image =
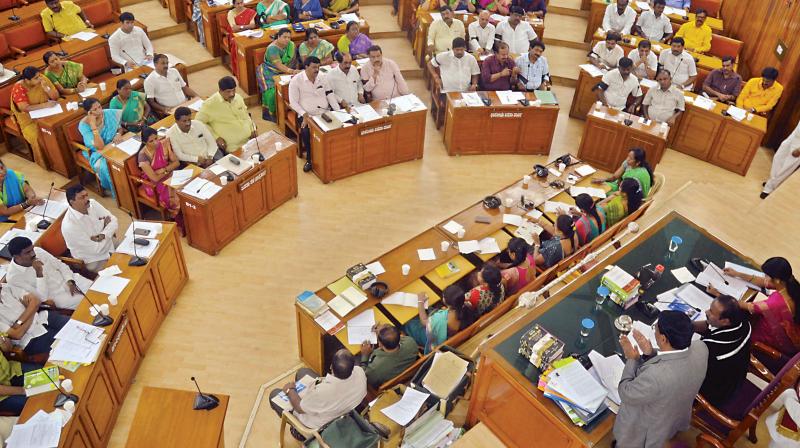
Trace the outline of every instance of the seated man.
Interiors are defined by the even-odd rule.
[[[321,0],[321,5],[323,12],[326,17],[337,17],[342,14],[351,13],[357,13],[359,9],[359,5],[358,0]]]
[[[673,34],[671,23],[668,17],[663,13],[666,4],[664,0],[654,0],[652,10],[643,11],[640,15],[638,20],[633,29],[635,33],[644,38],[653,41],[668,42]]]
[[[704,23],[708,15],[704,9],[697,9],[695,21],[684,23],[674,36],[683,38],[685,42],[685,46],[689,51],[693,51],[697,53],[704,53],[710,50],[711,46],[712,32],[711,28]]]
[[[27,395],[24,387],[24,374],[28,372],[40,369],[44,365],[25,362],[21,362],[7,359],[5,353],[12,351],[12,342],[4,335],[0,335],[0,350],[4,353],[0,353],[0,384],[0,413],[7,415],[17,416],[21,414],[27,400]]]
[[[312,55],[305,59],[305,67],[303,71],[293,76],[289,84],[289,100],[290,106],[297,114],[300,131],[301,146],[306,152],[306,162],[303,169],[306,173],[312,169],[309,123],[313,116],[321,115],[328,110],[340,110],[338,102],[324,74],[320,73],[320,60]]]
[[[547,0],[512,0],[511,5],[521,7],[527,14],[533,14],[535,17],[543,19],[547,12]]]
[[[246,143],[249,139],[256,136],[255,126],[248,112],[247,107],[241,95],[236,92],[236,80],[230,76],[225,76],[218,81],[218,91],[205,100],[196,116],[196,120],[204,123],[215,138],[219,148],[228,153],[236,150]]]
[[[145,32],[139,27],[135,25],[135,18],[133,14],[129,12],[125,12],[120,15],[121,26],[110,37],[108,41],[111,57],[113,61],[129,70],[153,60],[154,54],[152,43]]]
[[[527,55],[521,55],[516,59],[515,64],[519,69],[517,88],[523,91],[550,90],[550,79],[549,68],[547,60],[543,55],[545,48],[545,44],[540,40],[536,38],[532,43]]]
[[[319,429],[336,418],[356,408],[366,396],[367,390],[367,381],[365,373],[362,367],[356,365],[355,357],[346,349],[341,349],[334,354],[331,369],[332,373],[320,378],[313,370],[306,368],[299,369],[295,376],[295,382],[289,382],[280,389],[273,389],[270,394],[270,405],[280,416],[283,412],[282,408],[272,402],[272,398],[278,396],[282,391],[286,394],[292,407],[292,412],[302,424],[311,429]],[[295,384],[307,375],[316,379],[315,383],[306,389],[302,398],[298,394],[295,389]],[[295,437],[299,435],[292,432]]]
[[[762,70],[762,76],[759,78],[752,78],[748,80],[738,97],[736,101],[736,106],[753,113],[765,114],[773,109],[782,95],[783,90],[783,86],[776,81],[779,74],[778,70],[772,67],[767,67]]]
[[[629,6],[629,0],[617,0],[617,3],[611,3],[606,7],[602,23],[602,28],[603,32],[614,32],[623,35],[627,35],[631,34],[632,29],[636,21],[636,13],[634,9]]]
[[[657,73],[656,80],[659,85],[659,88],[651,88],[645,96],[643,103],[643,113],[644,117],[661,123],[666,123],[671,126],[675,125],[677,119],[685,109],[685,99],[682,91],[673,85],[671,77],[668,71],[662,69]]]
[[[672,39],[670,51],[661,51],[659,58],[659,64],[672,75],[673,83],[680,88],[684,90],[691,90],[697,77],[697,71],[694,59],[688,52],[684,51],[684,38],[676,37]]]
[[[40,13],[44,30],[49,37],[56,39],[60,39],[65,36],[69,36],[93,27],[93,26],[83,12],[80,7],[71,1],[47,0],[45,2],[46,7]]]
[[[632,62],[628,57],[623,57],[619,62],[619,67],[608,71],[594,89],[598,101],[602,102],[605,106],[621,110],[625,109],[629,96],[633,96],[635,100],[627,110],[630,113],[634,113],[642,99],[642,91],[637,78],[631,75],[632,67]]]
[[[624,55],[624,50],[619,44],[621,39],[620,35],[615,32],[608,32],[605,40],[596,44],[588,54],[589,60],[592,64],[601,69],[608,70],[617,67],[618,62]]]
[[[381,47],[374,45],[367,50],[369,61],[361,70],[361,75],[365,90],[371,94],[371,100],[384,100],[400,96],[409,94],[410,91],[397,64],[393,60],[383,57]]]
[[[490,23],[490,13],[486,10],[481,10],[476,21],[469,24],[467,28],[469,47],[470,51],[479,56],[484,54],[491,53],[495,40],[495,26]]]
[[[329,84],[332,89],[337,101],[342,108],[348,108],[365,102],[364,93],[364,88],[358,70],[352,67],[352,57],[349,52],[341,53],[337,51],[334,56],[338,64],[327,73],[327,79]]]
[[[736,299],[727,295],[720,295],[715,291],[710,291],[716,293],[717,297],[705,313],[706,320],[698,320],[693,323],[694,331],[701,335],[701,339],[708,348],[708,366],[706,376],[699,393],[717,408],[724,405],[735,393],[747,374],[750,359],[751,333],[751,326],[747,316],[740,307]]]
[[[637,330],[632,333],[642,354],[632,344],[626,335],[621,335],[619,339],[626,360],[618,390],[622,402],[613,429],[617,448],[663,447],[676,433],[688,429],[691,419],[693,402],[705,378],[709,351],[702,341],[692,342],[692,322],[686,314],[677,311],[667,310],[660,313],[655,329],[656,350],[645,336]]]
[[[427,41],[427,54],[432,56],[446,51],[451,50],[451,44],[455,38],[465,38],[465,28],[464,23],[460,20],[455,20],[453,10],[448,6],[443,6],[440,8],[441,20],[435,20],[430,24]]]
[[[361,347],[361,364],[364,368],[369,386],[376,389],[401,373],[419,358],[419,350],[414,338],[407,336],[402,336],[397,328],[388,324],[383,324],[378,326],[376,330],[378,342],[378,348],[374,350],[371,344],[365,340]]]
[[[45,300],[51,300],[58,308],[74,310],[82,300],[92,281],[76,273],[72,272],[68,266],[45,250],[34,246],[29,238],[18,236],[10,240],[8,244],[9,251],[13,258],[8,268],[6,279],[9,285],[18,287],[35,292],[37,296]]]
[[[79,184],[67,189],[66,196],[69,206],[63,217],[61,229],[66,245],[70,252],[72,257],[82,260],[89,271],[96,272],[101,270],[115,248],[113,237],[118,227],[118,219],[98,202],[90,198],[88,193],[83,186]]]
[[[682,9],[688,12],[691,6],[691,0],[666,0],[666,6],[667,6],[678,9]]]
[[[477,89],[480,72],[479,66],[475,57],[466,51],[466,42],[463,38],[457,37],[452,41],[452,50],[446,51],[435,55],[428,63],[434,78],[434,82],[442,95],[444,95],[449,92],[457,92],[476,91]]]
[[[655,78],[658,66],[658,58],[652,50],[650,41],[646,40],[641,40],[638,45],[637,49],[633,49],[629,52],[628,57],[633,63],[633,74],[639,79],[653,79]]]
[[[30,355],[49,353],[56,335],[69,320],[66,316],[55,312],[39,311],[42,301],[34,294],[20,288],[5,284],[0,284],[0,332],[4,333],[12,340],[13,344],[23,350],[25,354]]]
[[[144,82],[144,89],[148,103],[153,111],[161,117],[165,117],[170,114],[171,109],[185,102],[189,98],[197,97],[198,95],[190,88],[177,70],[169,67],[169,61],[167,55],[163,54],[156,54],[153,59],[154,65],[154,69],[147,77]]]
[[[496,43],[497,52],[488,57],[483,63],[481,67],[481,82],[482,90],[494,91],[498,91],[510,90],[517,82],[517,77],[519,73],[519,69],[509,54],[509,47],[507,43],[503,42]]]
[[[192,110],[187,107],[178,107],[174,112],[175,123],[169,129],[166,134],[177,158],[183,162],[196,164],[202,167],[206,167],[213,164],[218,151],[217,144],[210,130],[201,121],[191,119]]]
[[[742,79],[740,75],[733,70],[734,60],[733,56],[724,56],[722,59],[722,68],[711,71],[705,79],[703,83],[702,90],[712,99],[730,104],[734,104],[742,88]]]
[[[521,20],[526,16],[524,10],[516,6],[512,6],[510,10],[510,14],[508,19],[499,23],[496,27],[495,31],[496,35],[495,38],[507,44],[511,53],[520,54],[527,53],[531,41],[538,37],[530,23],[526,20]]]

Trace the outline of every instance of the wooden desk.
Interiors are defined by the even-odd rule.
[[[544,155],[549,154],[560,107],[556,105],[532,106],[522,106],[521,104],[503,105],[495,92],[480,92],[492,100],[492,106],[466,106],[461,99],[461,93],[447,93],[447,111],[445,115],[445,123],[444,142],[449,155],[474,154],[535,154]],[[530,92],[525,94],[530,102],[536,100],[534,93]]]
[[[603,106],[598,107],[594,104],[587,117],[578,154],[579,158],[588,162],[594,166],[613,173],[626,158],[630,149],[639,147],[645,150],[649,164],[654,171],[665,150],[668,132],[662,131],[661,125],[653,122],[649,125],[645,125],[639,122],[637,116],[632,116],[633,122],[630,126],[626,126],[622,121],[628,114]],[[595,111],[605,114],[605,118],[600,118],[594,115]]]
[[[118,297],[118,305],[111,307],[110,314],[114,321],[105,331],[106,336],[97,361],[89,366],[83,366],[73,373],[62,369],[61,374],[73,381],[74,393],[80,397],[72,418],[62,430],[59,447],[90,447],[107,445],[119,411],[143,357],[152,342],[161,323],[170,310],[188,278],[188,274],[177,229],[173,223],[163,223],[163,232],[158,236],[159,246],[146,265],[139,267],[128,266],[129,255],[114,253],[106,265],[118,265],[122,272],[119,276],[130,279],[130,283]],[[39,410],[52,412],[56,391],[28,397],[20,419],[21,423],[26,421]],[[82,301],[71,317],[87,323],[92,322],[87,301]],[[87,294],[95,304],[106,303],[107,295],[89,290]]]
[[[6,30],[15,27],[17,24],[32,20],[41,21],[40,13],[45,7],[45,2],[34,2],[21,7],[17,7],[13,10],[9,9],[4,11],[0,11],[0,30]],[[113,12],[120,12],[119,0],[110,0]],[[76,5],[81,6],[97,1],[95,0],[73,0]],[[21,19],[18,21],[12,21],[8,18],[15,14]]]
[[[188,244],[211,255],[216,255],[222,248],[256,222],[288,200],[297,196],[296,151],[294,142],[274,131],[270,131],[257,137],[262,153],[267,159],[259,164],[256,160],[253,167],[222,187],[223,189],[207,200],[197,198],[182,191],[178,191]],[[234,153],[246,161],[260,151],[255,144],[250,142]],[[222,185],[219,177],[207,169],[199,176],[218,185]],[[275,152],[277,142],[282,143],[282,150]]]
[[[214,394],[219,400],[219,406],[209,411],[192,409],[197,392],[145,386],[143,389],[129,434],[126,446],[131,448],[160,446],[165,447],[220,448],[224,447],[224,421],[229,399],[228,395]]]
[[[236,54],[230,57],[237,57],[238,73],[233,74],[238,78],[240,88],[250,94],[259,93],[256,78],[256,72],[264,60],[264,52],[272,41],[271,36],[276,30],[265,29],[262,37],[256,38],[234,35],[237,48]],[[320,30],[319,34],[321,38],[330,42],[336,47],[338,41],[345,32],[345,26],[341,25],[339,29],[330,29]],[[305,40],[305,33],[298,33],[290,28],[293,41],[297,47]],[[369,24],[362,19],[360,29],[362,33],[369,34]],[[323,21],[316,20],[302,23],[307,27],[311,27],[315,23]],[[329,19],[324,22],[328,24],[335,20]]]
[[[410,307],[399,305],[389,305],[382,303],[381,308],[386,310],[386,314],[390,316],[399,323],[404,325],[418,315],[418,309],[415,307]],[[428,306],[434,305],[441,301],[441,296],[437,293],[426,283],[421,278],[400,289],[400,292],[412,293],[413,294],[425,293],[428,297]]]
[[[186,4],[185,0],[166,0],[167,9],[168,9],[170,17],[178,24],[191,20],[191,17],[186,17]]]
[[[417,111],[398,113],[378,119],[325,132],[314,120],[310,120],[311,147],[313,171],[322,182],[326,183],[378,168],[422,158],[427,109]],[[372,106],[380,115],[387,106],[386,101],[372,101]]]
[[[215,58],[222,54],[221,46],[222,42],[222,36],[218,24],[217,14],[223,14],[227,17],[227,13],[232,7],[232,2],[224,4],[217,4],[209,5],[207,1],[200,1],[200,10],[203,23],[203,29],[205,36],[205,45],[207,49]],[[245,1],[245,6],[254,8],[258,1]],[[169,0],[169,2],[174,1],[181,3],[180,0]],[[189,16],[188,20],[192,20]]]
[[[63,254],[65,247],[61,230],[61,225],[65,211],[55,219],[47,218],[51,223],[49,227],[43,231],[36,229],[31,230],[37,233],[41,233],[38,239],[34,242],[34,246],[43,248],[55,256]],[[0,236],[12,229],[25,229],[29,226],[26,217],[29,213],[23,210],[8,217],[9,221],[0,223]],[[57,189],[53,189],[50,199],[53,201],[67,203],[66,198],[65,191]],[[4,258],[0,258],[0,265],[7,265],[11,261]],[[33,221],[37,223],[41,220],[40,216],[31,217]],[[46,197],[46,193],[40,192],[38,193]],[[5,273],[0,278],[0,280],[4,279]]]
[[[502,448],[506,446],[486,427],[487,426],[479,422],[477,425],[470,429],[459,439],[451,446],[454,448],[483,448],[487,447]]]
[[[695,58],[698,74],[701,72],[709,72],[722,67],[722,58],[709,53],[704,54],[693,52],[686,50],[689,54]],[[618,43],[624,50],[626,57],[630,51],[637,48],[638,43],[643,40],[640,36],[624,35],[623,40]],[[658,56],[663,51],[671,51],[670,45],[654,41],[650,41],[652,45],[651,50]],[[593,39],[591,44],[593,49],[596,43],[605,40],[605,34],[599,31],[594,34]],[[737,68],[735,64],[734,70]]]
[[[584,41],[589,42],[592,38],[598,28],[602,27],[602,24],[605,11],[609,3],[605,0],[591,0],[590,14],[588,20]],[[707,17],[705,24],[709,26],[714,34],[723,34],[724,24],[722,19],[711,17]],[[688,20],[683,17],[675,14],[667,15],[672,23],[681,24],[695,20],[695,13],[687,13]],[[642,11],[633,1],[629,5],[637,12],[637,20]]]
[[[433,19],[429,11],[424,13],[420,13],[417,22],[417,28],[413,44],[413,53],[420,67],[424,68],[426,64],[428,31]],[[531,24],[539,39],[544,39],[544,21],[530,14],[526,20]],[[468,25],[477,20],[477,14],[456,14],[454,19],[461,20],[464,24],[466,34]]]

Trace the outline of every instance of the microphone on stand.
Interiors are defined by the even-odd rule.
[[[12,4],[11,10],[12,8],[12,15],[8,17],[8,19],[14,22],[18,22],[20,19],[20,17],[16,15],[15,10],[15,8]]]
[[[124,53],[130,60],[134,65],[134,67],[132,67],[132,69],[139,65],[139,63],[131,56],[124,50],[126,49],[121,49],[122,53]]]
[[[258,133],[256,125],[252,117],[252,114],[248,113],[248,115],[250,119],[253,131],[256,136],[255,135],[255,140],[258,152],[258,162],[262,162],[266,159],[260,149],[260,145],[258,139]]]
[[[49,376],[44,367],[40,368],[40,369],[47,378],[56,388],[59,392],[54,402],[54,407],[58,408],[63,406],[67,401],[71,401],[75,403],[79,402],[79,397],[74,394],[70,394],[65,391]]]
[[[40,230],[46,230],[52,224],[46,219],[45,215],[46,211],[52,192],[54,186],[54,182],[51,182],[51,186],[46,200],[44,208],[42,212],[42,219],[38,222],[37,227]]]
[[[60,51],[55,53],[60,57],[64,57],[69,56],[67,52],[63,50],[62,43],[62,38],[58,38],[57,42],[58,42],[59,49]],[[52,15],[52,13],[50,16],[51,26],[53,30],[54,32],[55,30],[54,19]]]
[[[194,410],[210,410],[216,408],[219,404],[219,400],[216,396],[209,394],[203,394],[200,389],[198,383],[192,375],[191,381],[193,381],[199,393],[196,395],[193,407]]]
[[[98,327],[102,327],[107,326],[113,323],[113,318],[107,315],[104,315],[99,306],[96,305],[89,299],[87,294],[82,291],[81,292],[86,299],[95,310],[97,314],[94,318],[92,325]]]
[[[138,253],[136,249],[137,243],[138,238],[135,238],[135,221],[133,217],[132,213],[129,212],[132,222],[131,226],[132,228],[132,236],[134,236],[132,245],[134,251],[134,255],[131,259],[128,264],[130,266],[143,266],[148,263],[148,259],[138,256]],[[141,245],[145,245],[149,244],[149,240],[146,244]]]

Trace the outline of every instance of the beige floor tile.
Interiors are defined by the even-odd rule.
[[[559,7],[580,10],[582,1],[580,0],[550,0],[547,7]]]
[[[548,45],[545,52],[550,69],[551,75],[577,80],[579,71],[578,65],[585,62],[587,51],[584,50],[562,47],[555,45]]]
[[[370,33],[381,32],[391,32],[400,31],[400,29],[396,17],[391,15],[390,9],[382,5],[365,5],[359,7],[359,12],[366,20],[370,27]]]
[[[401,70],[411,70],[420,68],[417,63],[412,53],[410,44],[408,40],[404,38],[384,38],[373,40],[373,43],[381,47],[384,56],[394,60],[398,65]]]
[[[181,33],[153,40],[153,47],[159,52],[173,54],[184,60],[187,66],[214,59],[212,55],[203,47],[188,33]]]
[[[143,2],[131,5],[121,7],[123,12],[127,11],[133,13],[137,20],[146,25],[149,31],[165,28],[176,25],[176,22],[171,18],[167,9],[163,8],[159,2],[155,0],[148,0]]]
[[[558,14],[552,13],[548,13],[545,17],[545,33],[546,39],[556,39],[565,41],[583,43],[583,40],[588,22],[586,18]]]

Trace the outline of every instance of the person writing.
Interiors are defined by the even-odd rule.
[[[318,116],[329,110],[339,110],[338,102],[324,75],[319,73],[320,61],[315,57],[311,56],[306,59],[304,71],[294,76],[289,84],[289,99],[290,107],[297,113],[300,131],[301,146],[306,152],[306,162],[303,168],[306,173],[312,169],[310,133],[309,124],[312,116]]]
[[[677,119],[685,109],[685,99],[682,91],[677,88],[672,82],[672,79],[668,71],[662,69],[657,74],[656,78],[659,88],[650,88],[642,103],[643,113],[644,117],[661,123],[666,123],[674,127]]]
[[[92,24],[78,5],[71,1],[45,0],[45,7],[40,14],[43,28],[48,37],[59,40],[66,36],[70,36],[90,28],[94,28]]]
[[[679,88],[683,90],[692,90],[697,76],[697,71],[694,59],[689,53],[684,50],[684,39],[680,37],[674,37],[671,42],[671,46],[670,51],[661,51],[659,58],[659,64],[672,75],[673,83]]]
[[[734,104],[741,91],[742,79],[740,75],[733,70],[735,59],[731,56],[724,56],[722,59],[722,68],[713,70],[705,79],[702,86],[702,90],[712,99],[718,101],[730,104]]]
[[[388,324],[381,324],[376,326],[375,332],[377,336],[378,348],[374,349],[368,341],[362,342],[360,354],[360,365],[364,368],[368,385],[374,389],[378,389],[383,384],[401,373],[419,358],[418,346],[412,337],[401,335],[397,328]]]
[[[121,110],[120,121],[120,126],[130,132],[138,133],[143,126],[151,124],[155,122],[155,117],[152,116],[150,107],[143,92],[135,91],[127,79],[118,79],[116,87],[116,94],[111,100],[109,104],[109,109]]]
[[[83,64],[70,61],[63,60],[52,51],[48,51],[42,56],[46,66],[44,74],[47,78],[51,80],[61,95],[66,95],[84,92],[88,84],[88,79],[83,73]]]
[[[102,268],[113,252],[115,247],[113,238],[118,228],[118,219],[98,202],[89,198],[89,194],[82,185],[78,184],[67,189],[66,196],[69,206],[63,218],[61,229],[66,245],[72,256],[83,261],[88,271],[97,272]]]
[[[405,332],[415,339],[418,345],[424,347],[424,354],[428,354],[438,346],[442,344],[450,337],[474,323],[477,318],[474,309],[465,303],[465,293],[458,285],[450,285],[442,292],[442,299],[445,307],[433,310],[429,314],[426,308],[428,298],[425,293],[418,294],[418,316],[407,323],[404,327]]]
[[[169,63],[168,56],[164,54],[156,54],[153,60],[155,68],[147,77],[144,81],[144,89],[148,103],[153,111],[161,117],[164,117],[170,114],[171,109],[185,102],[190,98],[194,98],[199,96],[188,85],[177,70],[169,67]]]
[[[90,97],[83,101],[82,106],[87,114],[79,123],[78,129],[83,139],[83,144],[88,150],[82,151],[82,155],[86,158],[93,170],[98,176],[103,189],[110,192],[114,197],[115,193],[106,159],[102,156],[101,151],[108,146],[122,141],[126,130],[120,126],[121,111],[112,109],[104,110],[96,98]]]
[[[574,253],[579,246],[578,239],[575,230],[573,219],[562,210],[560,210],[554,227],[547,220],[540,218],[534,221],[553,237],[545,240],[540,240],[540,236],[536,234],[532,235],[534,242],[534,248],[533,255],[536,265],[544,269],[551,267]]]
[[[493,91],[500,91],[511,90],[512,86],[516,85],[518,75],[520,71],[509,54],[509,46],[504,42],[499,42],[496,44],[497,52],[491,55],[483,61],[481,68],[481,82],[482,90]]]
[[[465,38],[465,28],[464,23],[460,20],[455,20],[453,11],[450,6],[446,5],[440,8],[441,19],[436,19],[430,24],[427,41],[427,55],[435,55],[452,49],[452,43],[455,38]]]
[[[480,73],[480,69],[475,57],[466,51],[466,42],[463,38],[457,37],[452,41],[452,49],[435,55],[428,62],[435,84],[442,96],[449,92],[459,92],[476,91],[478,86],[478,81]],[[443,96],[442,101],[446,101]]]
[[[637,78],[631,74],[633,63],[629,58],[624,57],[619,60],[618,67],[609,71],[603,75],[601,81],[594,89],[598,101],[608,107],[620,110],[626,109],[629,113],[633,114],[643,99],[642,91]],[[629,97],[633,97],[634,99],[630,106],[626,107]]]
[[[30,145],[34,160],[40,166],[47,169],[47,159],[38,142],[39,132],[38,126],[30,116],[30,111],[51,107],[59,97],[59,92],[49,79],[39,73],[38,69],[32,66],[28,66],[23,69],[20,79],[12,86],[10,94],[11,98],[10,107],[15,119],[26,142]]]
[[[119,16],[120,26],[110,37],[108,41],[112,61],[116,63],[127,71],[152,61],[154,57],[154,52],[152,43],[143,29],[135,25],[135,18],[133,14],[129,12],[124,12]]]
[[[192,111],[187,107],[180,106],[174,112],[175,123],[167,131],[166,135],[175,154],[180,161],[195,164],[205,168],[213,164],[219,150],[216,142],[211,132],[202,122],[192,119]]]
[[[24,175],[6,167],[4,162],[0,159],[0,222],[7,222],[9,216],[25,211],[30,206],[40,205],[44,203],[44,199],[38,198],[34,190],[26,180]]]
[[[778,70],[772,67],[767,67],[762,70],[762,76],[749,79],[736,100],[736,106],[752,113],[765,114],[773,109],[782,95],[783,90],[783,86],[776,81],[779,74]]]
[[[695,21],[684,23],[674,36],[683,38],[685,41],[685,47],[689,50],[698,53],[706,53],[711,49],[712,31],[710,27],[705,24],[707,13],[704,9],[700,8],[695,13]]]
[[[218,91],[204,101],[196,116],[197,120],[203,122],[215,137],[218,146],[221,150],[229,153],[235,151],[256,135],[255,127],[249,114],[245,103],[241,95],[236,92],[236,79],[230,76],[225,76],[218,81]]]
[[[652,170],[646,159],[646,154],[644,150],[640,148],[634,148],[629,151],[625,161],[621,165],[610,177],[602,179],[592,179],[592,184],[600,184],[607,183],[612,192],[618,190],[618,185],[620,181],[628,178],[633,178],[641,186],[644,196],[647,197],[653,182],[653,177]]]
[[[411,93],[398,66],[393,60],[383,57],[381,47],[374,45],[368,49],[369,63],[362,67],[361,75],[365,90],[371,94],[373,100],[385,100],[400,96]]]

